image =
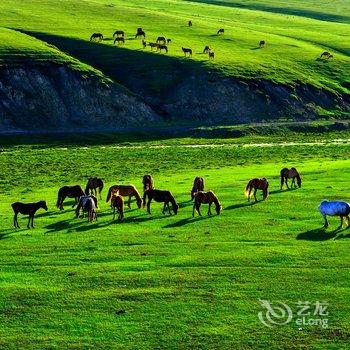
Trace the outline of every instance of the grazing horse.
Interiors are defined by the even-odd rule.
[[[145,208],[146,202],[146,198],[148,198],[147,205],[147,211],[150,215],[151,214],[150,210],[150,206],[151,202],[153,199],[157,202],[164,202],[164,206],[162,212],[164,215],[165,213],[165,209],[168,208],[168,211],[171,216],[171,212],[169,204],[170,203],[172,204],[172,208],[174,212],[175,216],[177,214],[179,207],[170,191],[165,191],[153,189],[150,189],[146,191],[145,190],[143,200],[144,206]]]
[[[164,45],[158,44],[158,48],[160,52],[163,50],[167,51],[165,52],[168,53],[168,49],[166,45]]]
[[[188,48],[186,48],[182,47],[182,50],[186,58],[186,56],[188,52],[189,56],[192,56],[192,49]]]
[[[84,192],[80,185],[76,185],[74,186],[64,186],[59,189],[58,193],[58,197],[56,205],[60,210],[64,210],[63,205],[63,203],[66,197],[75,199],[75,203],[73,204],[72,209],[78,202],[80,197],[86,194]]]
[[[149,174],[147,174],[143,176],[142,185],[143,183],[143,190],[144,192],[149,189],[153,189],[154,187],[154,182],[152,176]]]
[[[106,203],[110,201],[113,194],[118,192],[119,195],[123,196],[127,196],[129,197],[128,202],[128,208],[131,209],[131,197],[135,196],[138,208],[142,208],[142,199],[140,195],[135,186],[131,185],[114,185],[109,188],[106,200]]]
[[[204,50],[203,51],[204,54],[208,54],[210,51],[211,50],[209,46],[205,46]]]
[[[169,44],[173,41],[171,39],[167,39],[167,44]]]
[[[141,36],[142,36],[144,40],[146,36],[146,35],[142,28],[137,28],[137,31],[135,35],[135,38],[137,38]]]
[[[289,190],[288,182],[288,179],[292,178],[292,181],[291,188],[296,188],[298,184],[299,189],[300,188],[302,183],[300,175],[296,169],[297,168],[292,167],[291,169],[285,168],[284,168],[280,171],[281,185],[281,191],[285,182],[286,185]],[[297,181],[297,185],[296,186],[295,180]]]
[[[265,40],[261,40],[259,43],[259,48],[261,48],[265,47],[266,43]]]
[[[340,216],[340,225],[338,229],[342,228],[343,224],[344,216],[347,220],[348,228],[350,227],[350,204],[346,202],[342,201],[331,201],[323,200],[319,206],[319,210],[325,221],[324,226],[326,228],[329,226],[327,218],[327,215],[332,216]]]
[[[143,48],[146,48],[147,46],[147,42],[144,40],[142,40],[142,44]]]
[[[102,41],[103,39],[103,35],[100,33],[93,33],[90,38],[90,41]]]
[[[266,178],[258,179],[259,178],[255,178],[251,180],[250,180],[247,185],[246,188],[245,193],[248,199],[248,201],[250,201],[251,193],[254,188],[254,197],[255,201],[257,201],[256,194],[257,190],[259,189],[263,191],[263,200],[265,200],[268,196],[269,192],[268,191],[269,184]]]
[[[31,222],[31,227],[34,228],[34,216],[38,209],[43,208],[46,212],[48,209],[47,205],[45,201],[40,201],[36,203],[26,203],[16,202],[11,205],[13,209],[14,213],[14,227],[16,228],[20,228],[17,217],[19,213],[25,215],[29,215],[29,217],[27,226],[28,230],[30,228],[30,224]]]
[[[215,53],[213,51],[209,51],[208,55],[209,57],[209,59],[214,59],[215,57]]]
[[[88,204],[88,200],[89,202],[91,198],[92,199],[94,203],[95,209],[98,208],[98,202],[97,198],[93,195],[84,195],[79,198],[79,201],[77,207],[75,211],[76,217],[79,217],[81,208],[82,210],[82,218],[84,218],[84,213],[87,212],[89,218],[89,209],[90,205]]]
[[[220,28],[217,33],[217,35],[219,35],[224,34],[225,30],[222,28]]]
[[[120,36],[124,37],[125,34],[124,31],[118,30],[116,30],[113,35],[113,37],[116,36]]]
[[[333,59],[333,55],[331,53],[328,57],[328,61],[330,59]]]
[[[328,59],[331,54],[328,52],[326,51],[322,53],[320,57],[320,58],[324,58]]]
[[[149,42],[148,44],[151,48],[152,52],[154,47],[155,48],[156,48],[157,51],[159,45],[160,44],[156,43]]]
[[[188,21],[188,26],[191,27],[192,27],[193,24],[191,20]]]
[[[111,205],[113,209],[113,220],[115,220],[116,212],[117,210],[118,214],[118,218],[119,220],[123,220],[124,218],[124,201],[122,196],[118,194],[118,192],[112,195],[111,201]]]
[[[204,179],[201,177],[195,177],[193,185],[191,192],[191,200],[193,200],[195,196],[196,193],[200,191],[204,191]]]
[[[125,43],[125,41],[124,37],[116,37],[114,41],[114,45],[117,41],[118,45],[124,43]]]
[[[200,208],[201,204],[209,204],[208,211],[208,216],[213,214],[211,212],[211,206],[213,202],[215,205],[217,215],[219,215],[221,211],[221,205],[216,195],[211,191],[206,192],[202,191],[200,191],[195,194],[194,198],[194,202],[192,215],[194,218],[195,212],[196,210],[201,217],[201,215]]]
[[[104,185],[103,180],[97,177],[93,177],[89,178],[86,186],[85,193],[87,195],[89,195],[91,189],[91,193],[96,195],[97,197],[97,189],[100,196],[100,199],[102,199],[101,197],[101,193],[103,189]]]
[[[156,41],[156,43],[161,44],[161,43],[166,44],[166,38],[164,37],[158,37]]]

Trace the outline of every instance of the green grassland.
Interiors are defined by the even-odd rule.
[[[80,61],[100,70],[117,81],[122,80],[123,67],[126,74],[143,74],[157,89],[173,84],[178,77],[171,77],[172,65],[184,63],[181,47],[191,47],[194,53],[193,58],[186,61],[192,70],[214,69],[226,76],[271,80],[275,82],[292,84],[297,81],[339,92],[348,93],[350,62],[350,39],[348,34],[350,30],[350,10],[346,0],[340,0],[330,3],[319,3],[313,0],[293,1],[206,1],[152,0],[148,1],[132,0],[127,2],[115,0],[75,1],[61,0],[56,1],[32,0],[22,2],[3,0],[0,5],[0,11],[5,14],[0,20],[0,59],[2,63],[11,64],[8,54],[16,50],[16,60],[39,59],[71,61],[71,55]],[[147,40],[154,41],[160,34],[172,39],[168,55],[149,52],[149,48],[142,50],[140,40],[133,38],[137,27],[145,28]],[[125,30],[127,40],[123,47],[113,46],[112,33],[117,29]],[[101,44],[88,42],[92,32],[102,32],[106,39]],[[205,45],[212,47],[216,54],[215,62],[210,62],[202,52]],[[325,49],[334,55],[334,61],[316,60]],[[257,49],[259,40],[266,40],[268,44],[265,49]],[[40,40],[57,46],[64,54],[44,44]],[[217,37],[216,33],[219,28],[225,28],[225,35]],[[190,18],[194,24],[192,28],[186,26]],[[17,31],[33,35],[38,39],[33,39]]]
[[[322,135],[291,137],[248,136],[236,139],[191,139],[146,140],[138,137],[128,143],[121,135],[81,136],[74,145],[74,138],[30,140],[5,139],[0,155],[0,282],[0,349],[269,349],[347,349],[350,339],[349,320],[349,228],[337,231],[338,219],[330,219],[330,228],[325,231],[316,205],[324,198],[349,200],[348,189],[350,171],[348,134],[334,133],[332,139],[344,139],[336,144]],[[107,186],[117,183],[134,183],[141,191],[141,179],[145,172],[154,175],[156,188],[171,190],[180,205],[178,216],[162,216],[160,204],[153,203],[151,216],[132,202],[132,210],[126,209],[125,222],[112,221],[111,210],[105,201],[106,189],[99,204],[98,221],[90,224],[81,219],[75,219],[68,199],[63,213],[55,208],[57,189],[64,184],[83,184],[90,175],[102,176]],[[329,327],[287,325],[267,328],[258,321],[259,298],[293,304],[300,300],[309,301],[325,300],[329,302]],[[215,191],[223,205],[221,216],[191,218],[192,205],[189,194],[193,178],[198,175],[205,176],[207,188]],[[50,210],[37,213],[35,230],[25,230],[26,218],[20,218],[21,229],[13,230],[11,204],[14,200],[34,201],[46,198]],[[270,182],[270,196],[266,201],[249,205],[243,193],[247,181],[254,176],[266,176]],[[302,174],[303,187],[296,190],[279,191],[279,170],[285,166],[296,166]],[[297,140],[297,144],[284,147],[281,141]],[[253,144],[263,142],[265,146]]]

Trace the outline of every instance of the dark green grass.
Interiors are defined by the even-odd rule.
[[[1,294],[0,299],[0,347],[6,349],[94,349],[346,349],[350,340],[349,323],[348,247],[350,230],[336,230],[338,219],[330,219],[331,226],[326,232],[322,228],[322,219],[317,211],[317,204],[325,198],[350,200],[347,191],[349,180],[349,145],[323,145],[246,147],[243,140],[234,140],[238,147],[223,139],[220,147],[186,147],[204,140],[169,139],[125,144],[93,145],[53,144],[41,144],[36,147],[24,145],[0,153],[1,178],[0,237]],[[55,208],[57,190],[61,185],[79,183],[83,185],[88,176],[99,175],[106,181],[106,187],[115,183],[133,183],[140,189],[142,175],[148,172],[153,174],[157,188],[171,190],[181,207],[178,216],[162,216],[160,204],[152,204],[152,217],[139,209],[126,210],[124,223],[113,222],[110,209],[103,199],[100,203],[98,222],[89,224],[84,220],[75,219],[68,200],[62,213]],[[329,304],[329,328],[286,326],[267,328],[258,322],[259,298],[286,302],[291,305],[299,300],[327,300]],[[189,192],[195,175],[205,176],[207,188],[215,191],[223,204],[222,216],[191,218],[192,204],[189,200]],[[13,230],[10,203],[16,200],[33,201],[47,199],[50,211],[37,213],[35,230],[25,230],[26,218],[20,218],[21,230]],[[271,196],[264,202],[249,206],[242,193],[248,179],[256,176],[265,176],[270,180]],[[291,191],[279,191],[279,171],[282,166],[294,166],[301,170],[304,187]]]

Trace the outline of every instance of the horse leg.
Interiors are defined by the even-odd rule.
[[[295,177],[293,177],[292,181],[291,188],[296,188],[295,179]]]
[[[200,210],[201,203],[198,203],[197,207],[197,211],[200,217],[201,216],[203,215],[201,213]]]
[[[115,220],[116,210],[115,206],[113,209],[113,220]]]
[[[166,202],[164,202],[163,211],[162,209],[163,216],[165,214],[166,204]]]
[[[288,178],[286,176],[285,182],[288,190],[290,188],[288,184]]]
[[[328,228],[329,224],[328,223],[327,216],[325,215],[323,215],[324,221],[325,221],[324,226],[324,228]]]
[[[128,208],[131,209],[131,196],[129,196],[128,204]]]
[[[284,178],[285,177],[281,176],[281,186],[280,188],[282,191],[284,183]]]
[[[149,197],[147,204],[147,210],[148,214],[151,214],[150,210],[151,198]]]
[[[31,227],[34,228],[34,213],[31,218]]]
[[[30,224],[31,218],[30,214],[28,220],[27,228],[30,229]]]
[[[193,206],[192,217],[194,217],[196,208],[196,203],[194,203]]]
[[[168,210],[170,215],[172,215],[170,207],[169,202],[167,204]]]
[[[211,203],[209,203],[208,210],[208,216],[211,215],[212,215],[211,210]]]
[[[254,196],[255,202],[257,202],[256,193],[257,193],[257,189],[255,187],[254,192]]]
[[[343,223],[344,217],[342,216],[340,216],[340,227],[339,225],[338,229],[341,229],[343,225]]]
[[[20,228],[18,222],[18,218],[17,220],[18,213],[15,213],[14,218],[14,227],[16,228]]]
[[[251,192],[251,188],[249,188],[248,194],[247,198],[248,196],[248,202],[250,202]]]

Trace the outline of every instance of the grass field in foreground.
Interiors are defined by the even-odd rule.
[[[19,32],[10,34],[10,30],[27,32],[50,44],[56,45],[60,50],[101,71],[122,83],[126,75],[142,75],[155,90],[171,86],[180,78],[170,76],[174,66],[184,62],[181,47],[192,47],[194,54],[192,60],[186,60],[191,71],[215,68],[224,75],[260,79],[267,79],[281,83],[292,83],[297,81],[339,92],[348,92],[350,64],[349,51],[350,44],[349,29],[350,9],[346,0],[320,4],[314,0],[290,1],[198,1],[160,0],[140,1],[103,0],[87,1],[58,0],[54,2],[45,0],[29,0],[19,3],[13,0],[1,0],[0,11],[5,15],[0,18],[0,27],[9,28],[0,30],[0,59],[6,65],[35,58],[31,53],[33,45],[39,52],[34,53],[39,61],[43,58],[57,60],[57,53]],[[144,27],[148,41],[155,41],[160,34],[172,39],[168,56],[142,50],[141,42],[133,37],[137,27]],[[117,28],[126,31],[126,42],[122,49],[113,45],[112,34]],[[205,45],[212,47],[216,54],[215,62],[210,62],[202,53]],[[106,39],[100,44],[87,42],[93,32],[102,32]],[[333,52],[334,61],[318,61],[318,57],[325,50]],[[266,40],[268,44],[265,49],[256,49],[260,40]],[[219,28],[225,28],[225,35],[220,37],[215,34]],[[60,59],[70,62],[71,58],[62,54]],[[186,26],[190,18],[194,24],[191,29]],[[79,64],[74,66],[79,69]]]
[[[317,210],[318,203],[324,198],[349,200],[349,145],[303,145],[235,146],[230,143],[206,140],[206,146],[192,147],[196,140],[170,140],[118,144],[78,146],[61,144],[54,147],[48,144],[35,147],[26,145],[4,149],[0,154],[0,286],[0,349],[11,349],[282,349],[347,349],[350,339],[349,320],[349,229],[337,231],[338,219],[330,219],[331,227],[326,231],[321,230],[322,220]],[[98,222],[89,224],[84,220],[76,219],[68,201],[62,213],[55,208],[57,189],[64,184],[84,184],[88,176],[99,175],[106,181],[106,187],[115,183],[133,183],[141,189],[141,176],[148,172],[153,174],[157,189],[171,189],[181,207],[178,216],[162,216],[160,204],[152,204],[152,217],[138,209],[127,210],[124,223],[112,222],[112,214],[104,199],[100,203]],[[329,328],[291,324],[267,328],[258,321],[259,298],[284,302],[292,306],[299,300],[312,302],[324,300],[329,302]],[[195,175],[205,176],[207,188],[215,191],[224,206],[221,216],[192,218],[189,192]],[[49,211],[37,214],[35,230],[25,230],[26,219],[21,218],[21,230],[13,230],[10,203],[16,200],[33,201],[47,199]],[[243,195],[243,189],[249,179],[256,176],[266,176],[270,181],[271,196],[265,201],[250,206]],[[303,184],[302,189],[279,191],[279,170],[285,166],[296,166],[302,174]]]

